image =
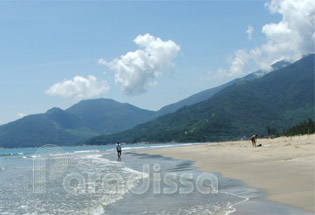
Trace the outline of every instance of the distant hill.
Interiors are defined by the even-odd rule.
[[[120,103],[110,99],[95,99],[91,100],[85,100],[78,103],[72,106],[68,109],[66,111],[76,116],[81,120],[86,123],[91,128],[100,133],[109,134],[125,130],[132,127],[136,125],[153,119],[154,111],[150,111],[142,109],[126,103]]]
[[[192,105],[209,99],[218,92],[227,87],[244,80],[251,81],[262,77],[267,74],[267,72],[260,70],[257,71],[252,73],[241,78],[239,78],[235,79],[217,87],[212,88],[193,95],[187,98],[180,101],[163,107],[158,111],[155,113],[155,117],[163,116],[163,115],[175,112],[181,108],[183,107]],[[285,67],[291,64],[287,61],[283,60],[275,63],[271,66],[273,70],[277,70]]]
[[[137,124],[145,122],[152,119],[154,112],[141,109],[129,104],[124,104],[108,99],[95,99],[82,101],[66,110],[63,110],[59,108],[53,108],[42,114],[29,115],[13,122],[0,126],[0,147],[28,147],[39,146],[47,144],[66,145],[73,145],[81,143],[91,137],[103,134],[108,134],[125,130],[132,127]]]
[[[261,78],[250,81],[244,80],[240,81],[228,86],[216,93],[207,100],[193,105],[181,108],[177,112],[160,117],[148,122],[137,126],[132,129],[116,134],[96,137],[89,140],[87,144],[104,144],[119,141],[131,143],[140,142],[167,142],[171,141],[184,142],[193,142],[227,140],[238,139],[243,137],[247,137],[255,133],[262,134],[266,133],[266,126],[274,127],[278,130],[286,129],[295,124],[308,118],[314,119],[314,55],[312,54],[294,63],[267,74]]]
[[[40,146],[45,144],[68,145],[72,145],[79,141],[101,134],[90,129],[82,122],[75,117],[62,110],[57,108],[53,108],[45,113],[41,114],[30,115],[16,121],[0,126],[0,146],[9,148],[14,147],[29,147]]]

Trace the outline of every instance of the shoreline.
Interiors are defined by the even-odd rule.
[[[273,139],[258,139],[256,144],[262,144],[262,147],[252,147],[250,140],[242,141],[234,141],[215,143],[169,148],[165,148],[141,151],[137,152],[140,154],[160,155],[177,159],[190,160],[195,161],[194,165],[199,171],[214,172],[219,172],[222,177],[234,179],[244,182],[246,186],[258,189],[267,194],[264,199],[273,202],[278,203],[303,210],[307,212],[315,212],[315,134],[310,135],[287,137],[281,137]]]

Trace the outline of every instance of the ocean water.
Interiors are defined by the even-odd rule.
[[[221,178],[218,173],[202,173],[193,168],[192,161],[178,160],[157,156],[133,153],[136,151],[162,147],[174,147],[188,144],[160,145],[154,145],[139,145],[123,146],[122,159],[118,161],[115,150],[115,146],[63,147],[49,146],[38,148],[16,149],[0,149],[0,215],[31,215],[80,214],[84,215],[121,214],[216,214],[221,215],[235,213],[235,206],[244,203],[250,198],[256,198],[263,195],[257,190],[248,188],[240,182],[234,180]]]

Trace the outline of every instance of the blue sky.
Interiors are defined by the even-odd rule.
[[[314,18],[314,3],[308,0],[302,1],[298,4],[291,0],[279,1],[161,1],[103,1],[0,1],[0,77],[0,125],[15,120],[25,115],[45,112],[52,107],[68,108],[82,99],[97,98],[111,98],[121,102],[127,102],[142,108],[156,110],[168,104],[176,102],[198,92],[214,87],[235,78],[243,76],[258,69],[268,70],[271,63],[281,59],[296,60],[303,55],[314,52],[314,26],[310,24]]]

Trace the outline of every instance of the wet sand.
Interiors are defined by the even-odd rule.
[[[252,147],[251,140],[216,143],[170,148],[165,148],[147,151],[141,151],[141,153],[153,154],[157,154],[178,159],[182,159],[195,161],[194,165],[201,171],[214,172],[220,172],[222,177],[236,179],[244,182],[247,186],[259,189],[266,193],[266,199],[274,202],[283,204],[311,212],[315,212],[315,135],[304,135],[306,136],[284,137],[272,139],[258,139],[256,144],[262,144],[262,147]]]

